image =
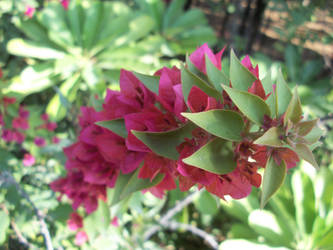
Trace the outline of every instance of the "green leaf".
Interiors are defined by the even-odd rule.
[[[292,97],[292,94],[290,89],[285,81],[283,76],[281,70],[278,71],[276,86],[276,90],[277,106],[278,116],[280,116],[284,114],[287,109],[289,104]]]
[[[250,86],[251,88],[251,86],[255,80],[257,80],[255,76],[243,65],[242,64],[235,54],[233,50],[231,50],[230,57],[230,75],[229,73],[231,83],[233,88],[244,91],[247,91]]]
[[[297,49],[297,47],[293,45],[288,45],[285,50],[285,55],[286,67],[292,81],[295,82],[298,80],[299,71],[301,62],[301,56]]]
[[[10,219],[8,215],[3,211],[0,211],[0,219],[1,217],[0,224],[0,242],[1,246],[5,241],[6,239],[7,230],[9,227],[10,223]]]
[[[264,118],[265,115],[270,116],[270,110],[267,104],[259,97],[250,93],[232,88],[229,87],[225,85],[222,85],[223,88],[227,93],[232,100],[233,102],[246,117],[255,123],[259,124],[260,126],[263,122]]]
[[[274,118],[276,118],[278,114],[277,113],[277,104],[276,93],[273,89],[273,85],[270,72],[261,80],[261,82],[264,88],[266,95],[269,93],[271,93],[269,97],[265,100],[269,107],[271,111],[273,119]]]
[[[183,159],[183,162],[189,165],[197,167],[212,173],[219,174],[226,174],[232,172],[236,167],[236,163],[234,159],[232,148],[232,143],[219,138],[215,138],[202,147],[190,156]]]
[[[28,95],[33,93],[42,91],[47,88],[54,84],[52,77],[53,69],[53,63],[40,63],[30,66],[26,67],[21,73],[19,78],[14,78],[13,80],[6,90],[6,91],[13,92],[25,95]]]
[[[63,102],[71,102],[75,100],[76,94],[79,87],[80,79],[80,74],[76,74],[69,78],[61,85],[60,90],[61,95],[57,94],[51,99],[47,106],[46,111],[49,115],[52,120],[57,121],[58,121],[62,119],[66,116],[67,109],[66,111],[66,104]],[[65,98],[65,100],[61,100]]]
[[[152,76],[143,74],[136,72],[132,72],[147,88],[153,92],[158,95],[159,91],[159,79],[161,79],[157,76]]]
[[[218,204],[216,198],[209,193],[209,192],[205,190],[205,191],[202,192],[194,202],[195,207],[203,214],[214,215],[218,212]]]
[[[268,245],[264,244],[261,244],[247,240],[241,239],[227,239],[220,244],[219,249],[220,250],[239,249],[246,249],[265,250],[290,250],[289,248],[281,247],[272,247]]]
[[[81,47],[82,47],[82,35],[84,20],[84,12],[81,4],[79,4],[75,1],[71,1],[69,5],[69,7],[67,11],[67,18],[70,29],[74,39],[75,43]]]
[[[83,222],[84,226],[84,229],[87,234],[90,241],[94,240],[97,236],[106,232],[111,222],[110,209],[107,203],[99,199],[98,201],[98,205],[97,210],[92,213],[85,218],[84,218]]]
[[[277,165],[273,158],[274,157],[270,157],[267,162],[266,167],[264,172],[262,188],[261,201],[260,207],[263,208],[271,197],[272,197],[280,187],[283,184],[286,173],[286,165],[284,161],[282,159],[280,165]]]
[[[171,1],[164,15],[163,22],[163,29],[165,29],[168,27],[180,17],[183,11],[183,7],[185,3],[185,1],[183,0],[178,0],[176,1]]]
[[[172,130],[164,132],[156,132],[132,131],[132,133],[148,147],[155,153],[161,156],[171,159],[176,160],[179,158],[179,154],[175,148],[184,141],[184,138],[188,138],[192,137],[192,132],[195,127],[194,123],[188,122],[182,127]]]
[[[83,29],[82,35],[84,48],[90,49],[94,44],[95,41],[98,34],[97,34],[101,20],[102,16],[102,7],[103,7],[102,3],[98,1],[93,1],[95,2],[90,2],[91,5],[86,8],[85,9],[85,15]]]
[[[218,90],[220,92],[223,90],[221,84],[227,85],[229,84],[229,80],[227,76],[225,76],[225,74],[217,68],[215,66],[211,61],[207,55],[208,54],[205,54],[205,58],[206,70],[209,81],[213,84],[217,91]]]
[[[332,247],[333,243],[333,229],[330,230],[325,234],[317,245],[320,249],[330,249],[328,248]]]
[[[58,59],[62,59],[65,55],[64,53],[53,48],[46,46],[43,44],[36,42],[20,39],[22,38],[16,38],[11,40],[10,40],[7,45],[7,49],[10,53],[18,56],[27,57],[31,57],[43,60]]]
[[[279,245],[285,245],[289,246],[290,244],[290,239],[288,239],[288,235],[286,235],[282,227],[280,226],[279,219],[276,215],[269,211],[256,209],[258,210],[256,210],[252,211],[250,215],[249,214],[248,222],[251,228],[260,235],[265,238],[266,241],[272,243],[270,244]]]
[[[194,123],[208,132],[214,135],[222,138],[227,140],[236,141],[241,141],[242,139],[241,133],[242,133],[244,127],[244,123],[242,117],[236,112],[228,110],[209,110],[209,111],[194,113],[182,113],[182,115]]]
[[[310,144],[314,144],[314,143],[318,142],[318,141],[323,134],[323,130],[322,130],[318,127],[314,127],[305,137],[304,135],[304,139]]]
[[[289,120],[295,124],[297,124],[302,118],[302,113],[303,115],[300,99],[298,95],[297,89],[296,87],[293,95],[291,99],[285,114],[284,121],[284,125],[286,125],[288,121]]]
[[[317,169],[319,169],[319,167],[314,157],[314,156],[309,148],[306,144],[298,143],[300,144],[296,144],[296,145],[293,149],[298,155],[299,157],[308,162],[314,167]]]
[[[164,174],[160,173],[155,176],[153,180],[147,179],[142,179],[138,177],[140,169],[139,167],[136,171],[129,174],[122,174],[120,173],[118,177],[114,188],[110,189],[108,189],[108,199],[109,203],[111,206],[116,204],[122,200],[126,198],[134,192],[149,188],[154,186],[161,182],[164,177]]]
[[[118,118],[120,119],[117,119],[105,121],[96,122],[95,124],[99,125],[100,126],[108,129],[118,135],[124,138],[127,138],[127,131],[125,125],[124,119],[122,118]]]
[[[198,87],[208,95],[218,100],[221,100],[222,96],[217,90],[213,88],[206,82],[191,72],[187,68],[183,67],[181,71],[182,89],[185,101],[185,103],[187,103],[188,97],[191,90],[193,86],[197,86]]]
[[[47,30],[36,20],[38,19],[30,18],[29,19],[23,20],[18,24],[19,28],[32,40],[38,42],[42,43],[40,44],[50,45],[52,44],[48,37]]]
[[[63,7],[60,3],[49,3],[46,8],[42,9],[40,22],[47,28],[50,40],[63,47],[63,48],[67,48],[74,45],[74,43],[72,34],[66,22],[66,12]]]
[[[280,139],[280,135],[282,135],[282,132],[280,128],[276,127],[273,127],[268,130],[260,137],[254,141],[254,144],[264,145],[272,147],[281,147],[285,145]]]
[[[305,136],[311,132],[311,131],[316,125],[318,121],[318,119],[314,119],[316,120],[305,121],[301,122],[296,125],[296,129],[298,130],[298,135],[303,136]]]
[[[291,185],[294,199],[295,215],[296,220],[297,224],[297,229],[298,227],[301,236],[305,237],[312,232],[313,224],[316,216],[318,216],[315,211],[316,210],[315,205],[315,200],[314,189],[313,184],[310,177],[306,174],[298,170],[293,173],[291,180]]]

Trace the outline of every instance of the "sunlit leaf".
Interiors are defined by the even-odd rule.
[[[247,92],[238,90],[233,88],[231,88],[225,85],[222,85],[223,88],[227,93],[234,103],[245,116],[255,123],[259,125],[263,123],[265,115],[270,116],[270,110],[268,106],[265,102],[264,100],[257,96]]]
[[[276,147],[280,147],[284,146],[283,140],[282,142],[280,138],[280,137],[282,134],[282,132],[280,128],[276,127],[273,127],[268,130],[260,137],[254,141],[254,144],[265,145],[265,146]]]
[[[287,109],[288,106],[292,97],[292,93],[291,93],[290,89],[285,81],[283,76],[281,70],[278,71],[276,86],[276,93],[278,112],[278,116],[280,116],[284,114]]]
[[[309,148],[306,144],[304,144],[298,143],[300,144],[296,144],[295,148],[292,149],[297,153],[299,157],[308,162],[317,169],[319,169],[319,167],[314,157],[314,156]]]
[[[238,141],[242,140],[241,134],[243,130],[244,124],[242,117],[236,112],[227,110],[209,110],[209,111],[194,113],[182,113],[182,115],[194,123],[208,132],[221,138],[233,141]]]
[[[257,80],[255,76],[243,65],[242,64],[235,54],[233,50],[231,50],[230,55],[230,75],[229,73],[231,83],[233,88],[244,91],[247,91],[250,86],[251,88],[251,86],[255,80]]]
[[[190,72],[188,68],[183,67],[181,71],[182,89],[184,97],[186,104],[190,92],[193,86],[197,86],[198,87],[208,95],[218,100],[221,100],[222,96],[217,90],[212,87],[206,82],[197,76]]]
[[[297,89],[296,87],[293,95],[287,108],[284,118],[284,124],[286,125],[288,120],[289,120],[295,124],[297,124],[302,118],[302,113],[303,115],[301,103],[298,94]]]
[[[183,162],[189,165],[197,167],[212,173],[219,174],[226,174],[232,172],[236,167],[236,163],[234,160],[232,149],[231,150],[232,143],[219,138],[213,139],[190,156],[183,159]]]

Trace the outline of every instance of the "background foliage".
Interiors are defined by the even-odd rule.
[[[213,236],[221,249],[330,249],[333,245],[333,167],[332,163],[333,141],[332,128],[333,97],[332,66],[333,10],[331,4],[324,1],[282,1],[278,0],[236,1],[162,1],[152,0],[122,1],[71,1],[66,11],[59,1],[26,0],[0,1],[0,28],[1,109],[3,113],[4,96],[16,97],[17,102],[8,107],[6,126],[10,126],[12,119],[19,114],[19,102],[30,111],[29,122],[30,128],[24,132],[26,136],[23,144],[0,142],[0,245],[5,249],[47,248],[47,234],[55,249],[119,249],[171,249],[183,247],[191,249],[208,248],[203,238],[209,242]],[[322,146],[315,151],[321,169],[317,172],[305,167],[304,161],[299,169],[293,169],[283,187],[264,210],[259,210],[258,194],[255,190],[248,198],[237,201],[221,201],[206,192],[192,190],[188,200],[185,194],[177,190],[171,192],[161,200],[149,194],[136,193],[110,209],[108,204],[101,202],[96,212],[84,218],[83,225],[89,240],[78,247],[75,232],[68,230],[67,221],[72,210],[68,202],[59,202],[47,184],[64,173],[64,157],[61,148],[73,142],[78,127],[76,118],[82,105],[92,105],[97,108],[102,104],[94,97],[103,97],[106,86],[117,89],[120,67],[143,73],[151,73],[163,66],[179,65],[179,61],[205,41],[220,49],[225,45],[250,54],[251,58],[259,67],[262,74],[270,71],[275,81],[279,67],[293,88],[297,83],[306,117],[320,117],[320,125],[326,132],[322,140]],[[47,112],[51,120],[58,122],[58,126],[53,133],[34,129],[44,123],[39,116]],[[31,167],[24,166],[23,159],[27,151],[37,159]],[[38,136],[49,137],[47,145],[39,148],[33,141]],[[36,8],[32,18],[24,15],[28,6]],[[221,66],[228,72],[229,60],[226,54]],[[170,217],[165,217],[176,206],[181,210]],[[56,135],[61,139],[58,144],[52,143],[51,136]],[[205,235],[198,236],[196,229],[201,229]]]

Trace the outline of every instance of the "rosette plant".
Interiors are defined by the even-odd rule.
[[[289,168],[295,167],[301,158],[318,168],[311,151],[317,144],[322,131],[316,127],[316,120],[303,121],[301,104],[296,90],[292,93],[280,73],[276,82],[271,81],[269,75],[260,81],[258,67],[253,67],[248,56],[241,61],[236,56],[234,52],[230,52],[230,72],[224,72],[220,65],[223,50],[215,55],[205,43],[189,56],[182,69],[165,67],[157,71],[153,76],[122,70],[120,77],[120,91],[108,90],[102,110],[97,111],[89,107],[82,107],[82,115],[80,119],[81,132],[76,143],[64,149],[67,159],[66,165],[67,175],[51,183],[51,188],[69,197],[73,202],[74,210],[83,205],[87,213],[95,211],[98,205],[98,199],[107,201],[110,206],[128,198],[133,192],[140,190],[148,191],[158,197],[163,197],[165,191],[179,187],[181,191],[188,191],[194,184],[223,199],[228,195],[235,199],[244,198],[250,194],[253,186],[258,188],[262,185],[261,206],[262,208],[282,184]],[[259,170],[263,168],[263,180]]]
[[[186,2],[185,0],[169,1],[155,0],[151,1],[145,0],[136,0],[140,12],[151,17],[154,21],[153,35],[150,38],[153,43],[160,46],[160,50],[165,54],[172,56],[179,54],[185,54],[194,51],[196,47],[206,41],[210,45],[214,45],[216,42],[216,36],[214,30],[210,27],[204,14],[200,9],[195,8],[191,8],[185,11],[184,9]]]
[[[142,72],[150,72],[152,68],[157,68],[170,63],[160,58],[171,50],[165,49],[166,40],[151,34],[157,30],[156,18],[148,13],[129,8],[125,3],[115,1],[109,2],[82,0],[71,1],[67,9],[59,2],[53,2],[47,3],[46,7],[40,11],[36,11],[31,17],[16,18],[16,25],[27,37],[26,39],[16,38],[8,42],[7,49],[11,54],[27,58],[30,65],[23,70],[20,76],[14,79],[8,91],[26,95],[46,89],[54,85],[61,83],[54,96],[50,101],[47,108],[47,112],[53,120],[59,121],[66,116],[66,106],[78,99],[78,93],[89,90],[93,94],[102,94],[106,87],[106,82],[118,82],[119,72],[122,67],[138,70]],[[190,36],[186,39],[196,46],[202,43],[205,35],[211,42],[215,41],[215,35],[211,28],[207,26],[206,20],[202,12],[198,10],[191,10],[183,17],[195,14],[191,20],[183,20],[181,6],[176,5],[181,8],[178,10],[174,7],[168,11],[168,20],[176,18],[181,20],[176,27],[180,30],[170,37],[172,46],[181,47],[188,44],[183,43],[184,39],[176,39],[187,28],[192,27],[194,31],[199,30],[199,37]],[[174,53],[182,53],[179,49]],[[161,0],[158,5],[164,4]],[[192,22],[194,17],[197,22]]]

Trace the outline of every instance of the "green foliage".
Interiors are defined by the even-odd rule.
[[[192,123],[186,123],[184,126],[176,129],[165,132],[153,132],[131,131],[134,135],[154,152],[157,154],[167,158],[175,160],[179,158],[179,154],[176,149],[177,146],[182,142],[183,142],[184,138],[190,138],[192,135],[192,131],[194,127]]]
[[[244,200],[240,201],[234,200],[227,204],[221,200],[222,207],[228,214],[240,220],[242,226],[233,226],[229,232],[230,237],[244,240],[235,240],[229,239],[221,243],[221,250],[228,246],[238,246],[242,248],[253,245],[263,248],[282,249],[322,249],[329,248],[333,245],[332,238],[328,239],[333,229],[331,215],[333,191],[331,183],[333,175],[332,168],[321,168],[317,174],[303,162],[302,166],[300,170],[294,170],[291,176],[286,176],[286,183],[268,203],[265,210],[259,210],[259,205],[252,202],[256,194],[252,194]],[[290,187],[292,192],[290,195]]]
[[[233,111],[227,110],[209,110],[209,111],[194,113],[182,113],[182,115],[194,123],[208,132],[212,134],[221,138],[233,141],[241,141],[242,139],[241,135],[244,127],[244,123],[242,117],[237,113]]]
[[[229,142],[219,138],[215,138],[210,141],[190,156],[184,159],[183,158],[183,162],[189,165],[197,167],[216,174],[226,174],[232,172],[236,167],[236,163],[233,158],[232,151],[231,142]]]

